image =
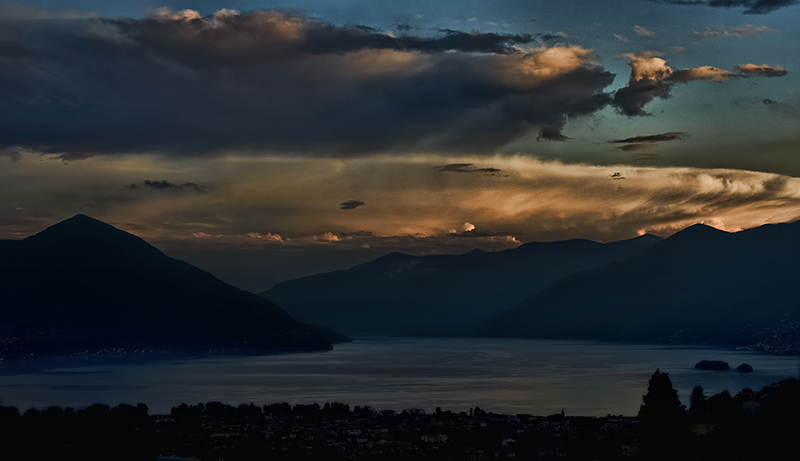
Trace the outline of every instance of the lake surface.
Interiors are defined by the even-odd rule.
[[[688,405],[692,387],[702,385],[707,396],[726,389],[733,394],[746,387],[757,390],[770,383],[798,375],[800,358],[771,356],[710,348],[545,340],[449,338],[361,338],[349,344],[337,345],[332,352],[259,356],[165,357],[81,357],[0,364],[0,404],[16,406],[22,410],[56,405],[80,408],[97,402],[111,404],[145,402],[153,414],[166,413],[177,404],[216,401],[232,404],[253,402],[260,405],[274,402],[305,403],[343,402],[352,405],[370,405],[378,409],[422,408],[431,412],[437,406],[458,412],[476,406],[493,412],[547,415],[563,411],[573,415],[636,414],[651,375],[657,367],[669,374],[684,404]],[[727,361],[733,368],[745,362],[754,366],[754,373],[696,371],[692,366],[702,359]]]

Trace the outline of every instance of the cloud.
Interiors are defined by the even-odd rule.
[[[626,37],[619,34],[614,33],[613,36],[618,40],[622,42],[626,42],[630,41]]]
[[[658,142],[664,142],[682,139],[685,134],[684,132],[666,132],[668,133],[640,135],[628,138],[609,141],[609,143],[620,144],[627,144],[617,148],[623,152],[636,153],[652,150],[656,148]],[[647,159],[655,159],[652,157],[640,158],[637,155],[638,160]]]
[[[744,8],[743,14],[767,14],[782,8],[797,4],[799,0],[649,0],[656,3],[684,5],[700,5],[718,8]]]
[[[322,234],[312,236],[311,241],[318,243],[334,243],[342,241],[342,238],[335,234],[330,232],[327,232]]]
[[[634,25],[632,28],[633,32],[637,34],[637,35],[651,37],[656,35],[657,34],[653,31],[645,27],[637,25]]]
[[[340,205],[340,209],[345,210],[352,210],[358,207],[365,205],[365,202],[364,202],[360,200],[350,200],[348,201],[342,202]]]
[[[476,168],[474,164],[470,163],[454,163],[439,167],[437,167],[439,172],[444,172],[467,173],[487,173],[491,174],[501,172],[502,170],[495,168],[491,167],[481,168]]]
[[[647,114],[643,109],[645,105],[657,97],[668,98],[672,84],[668,79],[673,72],[672,68],[666,65],[666,61],[660,57],[657,53],[649,51],[635,54],[631,53],[622,56],[628,63],[631,69],[631,74],[628,85],[618,90],[615,94],[613,104],[624,114],[630,116]]]
[[[639,53],[629,53],[621,56],[628,61],[631,71],[631,75],[627,86],[620,89],[615,93],[613,103],[621,113],[630,116],[650,115],[644,110],[644,106],[656,98],[668,98],[673,87],[678,84],[685,84],[697,81],[721,82],[738,78],[751,76],[774,77],[785,75],[787,71],[781,66],[774,66],[747,64],[735,66],[734,70],[730,71],[711,66],[703,66],[685,69],[674,69],[666,64],[665,60],[657,52],[647,51]]]
[[[761,100],[762,104],[767,105],[772,105],[777,104],[777,101],[772,99],[766,98]]]
[[[535,36],[544,41],[558,40],[562,40],[568,37],[568,34],[562,31],[559,31],[554,33],[538,34]]]
[[[254,239],[260,242],[265,243],[276,243],[281,244],[288,243],[281,236],[280,234],[276,234],[270,233],[262,234],[255,232],[251,232],[245,235],[250,239]]]
[[[125,187],[132,189],[142,188],[161,191],[178,190],[190,190],[203,193],[209,191],[213,187],[191,182],[180,184],[175,184],[165,180],[145,180],[140,184],[130,184]]]
[[[605,90],[614,80],[592,51],[578,46],[535,46],[539,39],[533,35],[443,31],[434,36],[392,35],[363,26],[339,26],[287,12],[267,11],[237,12],[225,10],[203,17],[191,10],[176,11],[160,9],[143,19],[96,17],[71,21],[5,22],[18,53],[7,56],[0,71],[0,98],[7,108],[0,115],[0,148],[18,146],[71,159],[118,153],[157,152],[167,155],[211,155],[232,149],[317,156],[360,155],[377,152],[452,152],[467,148],[474,152],[493,152],[515,139],[540,131],[542,140],[564,139],[561,131],[567,120],[596,112],[611,102]]]
[[[697,39],[703,39],[729,37],[734,37],[739,38],[747,36],[753,36],[767,34],[775,31],[776,30],[766,25],[744,24],[743,24],[732,27],[727,27],[723,25],[717,25],[704,30],[696,30],[692,31],[692,36]]]
[[[468,222],[465,222],[462,226],[462,232],[471,232],[475,230],[476,228],[477,227],[473,224]]]
[[[637,152],[648,151],[656,148],[657,144],[650,142],[646,142],[644,143],[638,143],[621,146],[618,147],[618,149],[624,152]]]
[[[701,66],[695,68],[676,70],[670,75],[669,79],[671,83],[687,83],[695,81],[724,81],[733,79],[739,76],[730,71],[712,66]]]
[[[18,162],[22,157],[22,155],[26,153],[26,150],[15,146],[11,146],[0,150],[0,157],[4,157],[8,158],[12,162]]]
[[[748,63],[748,64],[739,65],[735,66],[735,70],[740,73],[747,76],[779,77],[787,75],[787,70],[782,66],[772,66],[765,64],[757,65]]]
[[[537,140],[542,141],[565,141],[570,139],[562,133],[559,127],[543,127],[539,132]]]
[[[681,139],[685,132],[666,132],[668,133],[653,134],[641,135],[628,138],[608,141],[612,143],[625,143],[623,144],[646,142],[660,142]]]
[[[731,228],[748,228],[767,222],[783,222],[800,218],[800,179],[755,171],[612,164],[597,166],[538,160],[527,155],[469,156],[371,156],[345,160],[335,159],[235,156],[207,158],[202,172],[193,159],[177,159],[160,156],[107,156],[66,164],[25,154],[18,162],[0,170],[0,180],[6,193],[0,195],[0,209],[25,209],[0,218],[0,238],[23,238],[77,212],[89,214],[154,242],[185,241],[205,245],[233,245],[243,249],[261,247],[290,251],[304,245],[361,251],[366,243],[375,251],[411,251],[415,253],[466,252],[475,247],[498,250],[514,246],[511,236],[518,241],[541,241],[580,238],[608,241],[634,236],[638,229],[659,229],[663,236],[671,227],[716,218]],[[154,192],[134,195],[119,186],[138,176],[152,177],[173,170],[185,170],[199,183],[215,182],[214,194]],[[475,174],[442,173],[438,169],[449,162],[493,166],[510,175],[502,180],[478,181]],[[350,189],[369,197],[370,213],[343,212],[329,201]],[[646,160],[655,150],[630,151],[631,160]],[[460,234],[466,221],[478,227],[466,235],[450,235],[451,228]],[[627,179],[612,182],[610,174],[618,172]],[[177,184],[189,181],[175,176],[172,182]],[[725,150],[730,158],[739,154]],[[711,164],[715,157],[702,159]]]
[[[222,234],[210,234],[203,232],[195,232],[192,234],[192,238],[205,240],[206,239],[219,239],[224,237],[224,235]]]

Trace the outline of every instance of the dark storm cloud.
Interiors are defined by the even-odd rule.
[[[0,80],[0,149],[17,146],[44,153],[56,153],[66,160],[120,152],[211,153],[224,149],[263,150],[310,155],[356,155],[387,151],[490,152],[519,137],[543,127],[542,139],[563,139],[560,131],[568,119],[594,113],[611,102],[604,90],[614,81],[592,52],[579,47],[519,48],[537,38],[533,36],[451,31],[432,37],[384,34],[365,27],[341,27],[283,12],[261,11],[240,14],[224,10],[206,18],[195,13],[159,10],[155,16],[142,19],[114,18],[3,22],[3,37],[14,37],[4,44]]]
[[[718,8],[744,8],[743,14],[768,14],[781,8],[797,4],[799,0],[708,0],[704,1],[684,0],[649,0],[656,3],[661,3],[683,5],[700,5]]]
[[[661,58],[660,54],[650,51],[639,53],[633,53],[622,55],[628,62],[631,69],[631,75],[627,86],[620,89],[614,95],[613,105],[622,113],[629,116],[637,116],[650,115],[644,110],[644,106],[656,98],[668,99],[673,86],[680,84],[685,84],[697,81],[720,82],[740,78],[756,76],[765,77],[779,77],[787,74],[786,68],[779,66],[745,64],[735,66],[733,71],[726,70],[711,66],[703,66],[685,69],[674,69],[667,65],[665,60]]]
[[[125,187],[131,189],[137,189],[142,188],[146,189],[163,191],[174,190],[189,190],[197,192],[206,192],[213,188],[208,186],[191,182],[189,183],[177,184],[164,180],[157,180],[153,181],[149,180],[145,180],[140,184],[130,184]]]
[[[681,137],[686,133],[682,132],[666,132],[668,133],[640,135],[628,138],[609,141],[612,143],[619,143],[624,144],[648,142],[657,142],[670,141],[683,138]]]
[[[364,202],[360,200],[350,200],[348,201],[342,202],[340,205],[340,209],[345,210],[352,210],[358,207],[365,205],[365,202]]]
[[[641,135],[627,138],[609,141],[609,143],[618,144],[626,144],[616,148],[622,151],[630,153],[637,153],[649,151],[657,148],[659,142],[665,142],[683,139],[685,132],[669,132],[665,133]],[[655,159],[649,156],[641,159]],[[636,159],[640,159],[638,155]]]
[[[542,141],[565,141],[569,139],[569,138],[561,133],[561,129],[557,126],[553,127],[545,127],[541,128],[538,135],[537,140]]]
[[[443,172],[468,173],[489,173],[489,174],[501,172],[503,170],[496,168],[491,167],[483,168],[476,168],[474,164],[470,163],[453,163],[455,164],[450,164],[439,167],[438,171]]]

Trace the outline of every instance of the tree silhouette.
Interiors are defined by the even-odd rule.
[[[638,414],[642,429],[642,451],[647,459],[678,459],[689,433],[684,404],[682,405],[667,373],[662,373],[658,368],[650,379],[647,394],[643,396],[643,403]]]
[[[696,386],[693,390],[690,399],[690,407],[689,412],[694,420],[703,419],[706,415],[706,397],[701,386]]]

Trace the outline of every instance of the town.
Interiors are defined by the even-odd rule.
[[[77,410],[54,407],[42,410],[31,409],[21,413],[15,407],[0,407],[0,459],[13,460],[81,459],[86,460],[178,460],[223,461],[246,460],[453,460],[476,461],[506,459],[565,460],[753,459],[761,455],[774,460],[782,453],[800,453],[797,438],[792,435],[800,420],[800,381],[791,378],[768,386],[757,392],[746,389],[733,396],[725,391],[706,398],[699,386],[692,392],[690,408],[683,407],[666,373],[655,371],[637,417],[617,416],[594,417],[559,414],[544,416],[495,414],[476,407],[463,411],[409,409],[398,412],[340,403],[312,404],[229,405],[218,402],[173,407],[168,415],[149,415],[145,404],[109,406],[100,404]]]

